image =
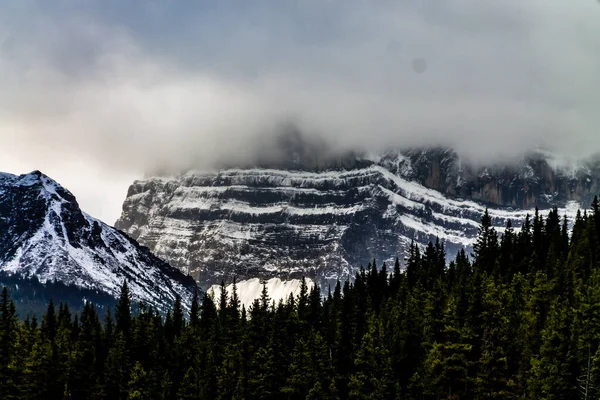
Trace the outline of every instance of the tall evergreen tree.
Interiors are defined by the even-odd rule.
[[[121,290],[117,305],[115,310],[116,326],[117,331],[123,334],[124,339],[128,342],[131,337],[131,327],[132,323],[131,308],[131,298],[126,280],[124,280]]]
[[[235,282],[229,294],[224,288],[216,301],[206,293],[200,304],[197,293],[192,300],[189,324],[184,318],[184,302],[182,298],[164,315],[141,303],[133,314],[125,281],[114,313],[86,303],[80,313],[73,313],[65,302],[56,307],[51,300],[41,321],[26,316],[20,320],[6,289],[0,297],[0,397],[10,399],[196,399],[389,399],[479,399],[502,398],[535,399],[597,398],[600,391],[600,241],[596,224],[599,202],[595,200],[590,213],[579,213],[570,234],[567,221],[554,208],[545,217],[539,211],[516,232],[509,221],[500,240],[488,213],[483,217],[472,259],[463,248],[447,266],[444,243],[436,240],[422,250],[413,243],[408,250],[404,271],[398,259],[390,276],[384,263],[379,269],[374,259],[367,267],[358,269],[352,281],[339,282],[323,299],[318,286],[310,289],[304,279],[299,294],[277,302],[270,297],[265,282],[260,296],[247,311],[240,303]]]
[[[200,319],[200,311],[199,298],[198,289],[194,290],[194,294],[191,305],[190,312],[189,321],[190,325],[194,328],[198,328]]]

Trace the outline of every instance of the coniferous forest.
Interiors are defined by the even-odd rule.
[[[448,265],[443,244],[431,243],[424,249],[412,245],[404,263],[387,266],[371,263],[357,274],[354,281],[341,283],[324,295],[316,288],[310,291],[304,283],[300,295],[275,304],[266,292],[247,310],[241,306],[235,290],[230,296],[195,298],[190,312],[184,312],[179,301],[165,317],[141,304],[133,314],[126,283],[116,307],[102,318],[90,303],[77,315],[65,304],[50,304],[41,319],[34,316],[18,319],[6,288],[0,300],[0,399],[509,399],[597,399],[600,392],[600,204],[595,199],[592,210],[578,215],[571,231],[555,209],[544,218],[537,214],[528,219],[517,233],[509,223],[501,236],[492,226],[489,214],[484,214],[472,255],[462,251]]]

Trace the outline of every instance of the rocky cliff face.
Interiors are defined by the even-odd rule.
[[[445,149],[435,150],[414,150],[405,152],[406,164],[395,170],[393,165],[389,165],[392,170],[407,179],[416,181],[449,197],[469,199],[487,204],[491,206],[510,207],[523,209],[539,207],[548,208],[557,205],[563,205],[570,201],[576,201],[586,205],[591,203],[594,195],[600,192],[600,160],[593,159],[577,162],[570,162],[550,153],[539,151],[530,153],[525,159],[520,162],[507,165],[473,165],[462,161],[454,151]]]
[[[398,254],[401,258],[412,239],[422,244],[439,239],[444,242],[450,256],[459,248],[472,246],[482,214],[488,206],[494,222],[501,229],[510,218],[517,226],[536,205],[545,208],[555,205],[561,208],[560,212],[573,216],[582,201],[586,202],[597,184],[597,170],[585,169],[569,174],[551,166],[549,162],[532,157],[518,167],[472,167],[463,163],[452,151],[442,150],[414,151],[373,157],[354,157],[350,163],[347,157],[328,165],[321,163],[317,169],[298,162],[295,168],[275,166],[231,168],[210,172],[190,172],[170,178],[154,177],[135,182],[130,188],[117,226],[183,271],[193,275],[204,288],[235,276],[240,280],[258,277],[291,279],[306,275],[323,285],[352,276],[355,268],[372,260],[392,262]]]
[[[160,310],[165,310],[171,306],[177,294],[182,297],[184,304],[189,304],[196,286],[195,281],[169,265],[123,233],[82,212],[74,196],[67,190],[48,177],[39,172],[20,176],[0,173],[0,284],[9,282],[16,288],[20,279],[42,283],[35,288],[43,288],[43,284],[57,282],[62,285],[86,293],[114,299],[119,293],[124,280],[128,282],[133,302],[142,301]],[[56,302],[62,299],[54,297]]]

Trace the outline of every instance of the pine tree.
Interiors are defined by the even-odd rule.
[[[202,335],[208,335],[211,331],[214,325],[218,315],[216,307],[212,297],[205,292],[203,299],[200,309],[200,326]]]
[[[481,355],[477,363],[477,373],[475,381],[476,389],[479,398],[506,398],[511,397],[514,383],[511,379],[508,367],[508,358],[507,349],[511,340],[509,328],[510,322],[506,314],[507,294],[502,286],[498,286],[493,279],[489,278],[484,281],[482,321],[484,327],[482,336]]]
[[[554,301],[544,328],[542,332],[542,338],[539,357],[533,357],[531,361],[532,365],[532,373],[529,383],[529,389],[533,396],[540,399],[573,398],[577,395],[574,383],[576,377],[571,375],[571,357],[572,353],[569,340],[571,334],[570,327],[570,319],[568,308],[563,299],[559,298]]]
[[[198,377],[194,369],[190,367],[187,371],[179,388],[177,392],[177,398],[183,400],[195,400],[199,398],[200,390],[198,382]]]
[[[20,388],[21,397],[28,399],[39,399],[50,398],[44,378],[45,365],[49,364],[47,348],[42,342],[40,332],[36,321],[30,328],[29,333],[29,337],[27,350],[24,355],[24,364],[22,372],[22,378]]]
[[[193,328],[198,328],[200,319],[200,311],[199,300],[198,289],[196,288],[194,292],[194,295],[192,300],[190,312],[189,323]]]
[[[323,317],[321,299],[321,292],[317,284],[311,288],[309,295],[306,319],[309,325],[310,326],[320,331],[323,323]]]
[[[472,335],[468,327],[462,326],[458,313],[458,305],[455,297],[449,297],[443,316],[443,327],[441,340],[432,344],[423,363],[423,378],[424,389],[426,393],[437,398],[455,398],[466,397],[469,391],[469,356],[473,346],[469,344]]]
[[[260,299],[260,308],[264,311],[266,312],[269,306],[270,302],[270,298],[268,292],[267,286],[266,285],[266,281],[262,281],[262,289]]]
[[[296,344],[296,346],[292,355],[292,362],[290,365],[288,375],[287,384],[282,391],[289,399],[304,399],[308,394],[309,390],[313,387],[316,380],[315,371],[313,367],[309,345],[305,340],[301,339]]]
[[[302,321],[306,321],[307,316],[308,300],[309,300],[308,295],[308,287],[304,276],[301,281],[300,290],[297,301],[297,308],[298,318]]]
[[[168,372],[164,372],[160,385],[160,392],[159,399],[163,400],[167,400],[173,398],[173,383]]]
[[[81,328],[78,333],[78,336],[75,342],[74,350],[70,355],[70,376],[68,388],[69,397],[76,398],[91,398],[93,393],[98,390],[97,386],[98,382],[96,359],[96,337],[99,333],[95,330],[97,325],[97,316],[93,307],[90,303],[86,303],[81,315]]]
[[[394,265],[392,276],[390,280],[390,286],[389,291],[393,294],[397,293],[401,285],[402,279],[402,275],[401,270],[400,261],[398,257],[397,256]]]
[[[500,244],[500,252],[499,265],[500,271],[496,271],[504,278],[505,282],[509,282],[517,271],[514,264],[515,254],[514,254],[516,238],[512,224],[512,222],[508,219],[504,233],[502,236]]]
[[[263,282],[263,292],[246,313],[245,306],[240,309],[236,283],[228,295],[224,289],[216,307],[214,299],[205,293],[202,305],[195,294],[188,325],[184,319],[181,299],[164,315],[141,303],[133,315],[125,281],[113,320],[111,310],[107,309],[103,324],[94,305],[84,304],[82,313],[71,313],[67,303],[50,303],[39,327],[36,317],[19,320],[6,290],[0,298],[0,390],[2,398],[47,399],[76,398],[109,399],[145,398],[174,400],[181,398],[218,399],[337,399],[341,398],[456,399],[522,398],[526,399],[595,398],[599,395],[600,375],[600,246],[595,217],[600,203],[596,200],[590,213],[579,213],[569,237],[567,221],[553,208],[545,218],[539,212],[515,234],[509,221],[499,243],[488,214],[483,220],[472,262],[462,249],[446,267],[444,244],[437,240],[422,251],[412,243],[403,272],[398,261],[390,278],[384,263],[379,270],[375,261],[357,271],[353,282],[338,282],[323,300],[318,286],[309,291],[305,279],[299,295],[274,303]]]
[[[178,294],[175,299],[173,310],[173,333],[175,338],[179,338],[182,332],[185,327],[185,323],[184,314],[181,301],[181,298]]]
[[[148,400],[152,399],[148,392],[149,381],[148,383],[148,375],[140,363],[137,361],[131,373],[131,377],[128,384],[129,389],[127,398],[130,400]]]
[[[371,315],[368,329],[364,336],[360,347],[356,355],[355,364],[357,371],[350,378],[349,387],[350,389],[349,398],[354,399],[388,399],[393,397],[393,390],[391,365],[388,352],[384,345],[384,336],[379,322]]]
[[[116,331],[122,333],[125,340],[129,343],[131,336],[131,331],[132,319],[131,312],[130,295],[126,279],[124,280],[115,312],[116,324]]]
[[[16,372],[13,368],[13,359],[15,356],[15,348],[17,337],[17,323],[14,303],[10,301],[7,288],[4,286],[0,298],[0,398],[7,399],[12,399],[17,390],[16,386],[15,377]]]
[[[231,297],[229,303],[229,308],[232,314],[233,318],[233,319],[237,320],[239,317],[239,313],[241,305],[241,304],[238,293],[237,281],[236,277],[234,277],[232,285],[232,292]]]
[[[227,288],[224,281],[221,281],[220,289],[219,294],[219,306],[218,304],[219,316],[222,320],[227,312],[228,298],[228,293]]]
[[[476,258],[475,264],[480,272],[491,272],[495,267],[497,258],[499,254],[498,235],[492,224],[492,220],[487,209],[486,209],[482,217],[480,226],[479,228],[477,240],[473,247],[474,254]]]
[[[54,303],[51,297],[47,306],[47,310],[42,320],[42,334],[43,338],[49,340],[47,341],[53,342],[56,335],[58,322],[56,316]],[[61,314],[61,323],[64,325],[66,321],[66,315],[64,311]],[[70,323],[70,314],[69,316],[69,325]]]
[[[126,399],[128,395],[128,387],[130,378],[129,374],[130,366],[130,361],[126,341],[122,332],[119,332],[116,336],[114,345],[109,351],[105,367],[105,392],[107,397],[111,399]]]
[[[278,376],[280,372],[274,356],[275,351],[272,338],[270,338],[267,345],[259,348],[251,361],[251,365],[254,372],[248,380],[250,398],[265,399],[275,399],[280,398],[280,391],[278,383]]]

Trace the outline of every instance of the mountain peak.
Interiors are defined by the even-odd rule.
[[[12,276],[16,275],[27,279],[35,278],[42,283],[56,281],[83,289],[101,291],[115,298],[123,281],[127,280],[135,300],[143,301],[160,309],[167,309],[179,293],[185,303],[189,302],[196,287],[195,282],[170,266],[121,232],[82,212],[74,196],[54,180],[39,171],[17,176],[3,173],[0,177],[0,272]]]
[[[77,203],[75,196],[69,191],[47,175],[37,169],[29,173],[20,175],[16,175],[8,173],[0,173],[0,184],[4,187],[10,187],[15,188],[19,187],[26,188],[39,189],[38,194],[44,198],[58,200],[73,203]]]

